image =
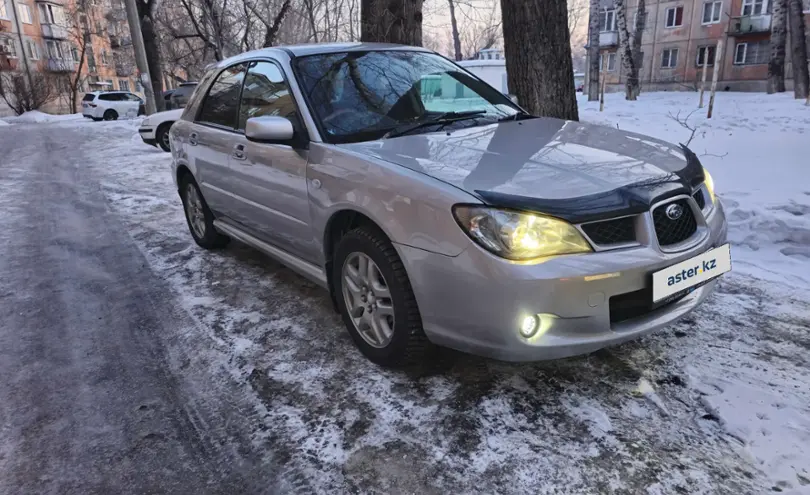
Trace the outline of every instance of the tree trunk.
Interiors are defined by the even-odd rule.
[[[455,13],[455,0],[448,0],[451,24],[453,44],[454,50],[454,57],[456,61],[460,61],[463,58],[462,54],[460,37],[458,28],[457,19]]]
[[[785,91],[785,83],[784,79],[787,32],[787,0],[775,0],[772,7],[772,25],[770,45],[771,47],[771,55],[768,67],[768,75],[767,90],[768,94]]]
[[[159,41],[154,30],[152,19],[146,15],[141,18],[141,28],[149,72],[155,101],[156,109],[159,112],[165,110],[164,100],[162,96],[163,91],[162,74],[162,67],[160,59],[160,54]]]
[[[423,0],[362,0],[361,7],[361,42],[384,42],[418,46],[422,46],[422,14]]]
[[[599,98],[599,36],[599,0],[591,0],[590,5],[589,22],[588,61],[588,70],[589,74],[588,81],[588,101],[597,101]]]
[[[810,89],[810,75],[808,65],[808,54],[802,0],[788,0],[788,16],[790,28],[790,34],[794,91],[794,98],[806,98]]]
[[[616,19],[619,37],[619,43],[622,61],[625,77],[626,100],[635,101],[639,93],[639,66],[641,38],[643,32],[644,26],[645,9],[644,0],[639,0],[639,8],[634,27],[634,31],[631,36],[627,28],[626,9],[625,0],[616,0],[615,5]]]
[[[567,15],[567,6],[565,0],[501,0],[501,6],[509,92],[517,95],[519,103],[533,114],[571,120],[578,120],[578,114]]]
[[[266,26],[265,38],[264,40],[263,47],[271,47],[275,42],[279,29],[291,6],[291,0],[284,0],[282,6],[271,25]]]

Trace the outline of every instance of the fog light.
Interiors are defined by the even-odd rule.
[[[535,315],[528,315],[523,318],[519,331],[521,335],[525,338],[530,338],[536,334],[539,328],[539,318]]]

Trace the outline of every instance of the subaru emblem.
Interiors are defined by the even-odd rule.
[[[679,219],[683,214],[683,207],[678,204],[671,204],[665,209],[665,213],[668,218],[673,221]]]

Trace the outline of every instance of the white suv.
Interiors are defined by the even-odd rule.
[[[97,91],[95,92],[87,93],[82,100],[82,112],[83,116],[97,120],[116,120],[120,117],[124,117],[133,118],[140,114],[143,101],[140,97],[132,93],[124,91],[109,91],[103,92]]]

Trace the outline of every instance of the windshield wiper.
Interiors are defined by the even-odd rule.
[[[520,111],[515,114],[503,117],[497,120],[499,122],[516,121],[534,118],[538,118],[537,117],[528,113],[523,111]]]
[[[420,128],[432,125],[445,125],[450,123],[474,118],[487,112],[484,110],[469,110],[471,111],[450,112],[446,112],[430,119],[396,127],[383,135],[383,139],[398,137],[409,133]]]

